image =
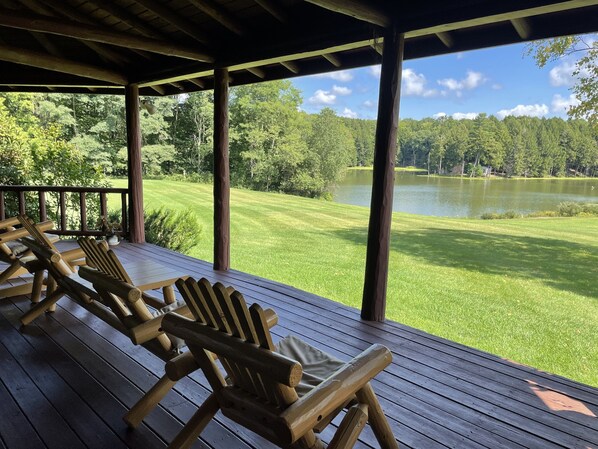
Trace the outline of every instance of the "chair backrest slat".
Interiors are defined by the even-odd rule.
[[[99,270],[114,277],[119,280],[131,284],[132,281],[121,262],[111,249],[110,250],[106,242],[96,240],[90,237],[80,237],[78,241],[86,256],[93,266]]]
[[[206,334],[201,337],[205,342],[203,348],[216,353],[233,386],[257,398],[262,403],[285,408],[299,399],[294,388],[281,382],[273,372],[279,372],[288,369],[289,360],[285,359],[279,370],[277,366],[278,359],[273,357],[270,365],[258,369],[250,360],[259,359],[263,350],[272,354],[275,350],[264,311],[259,305],[255,304],[248,308],[242,295],[235,291],[229,292],[220,282],[213,285],[204,278],[197,281],[190,278],[178,284],[180,292],[191,310],[197,310],[196,322],[204,326]],[[239,351],[219,352],[217,349],[229,344],[238,347]],[[214,363],[201,367],[209,371],[219,369]],[[213,372],[208,378],[218,378]],[[205,315],[209,316],[208,320],[203,319]],[[172,329],[175,334],[178,330]]]
[[[35,223],[32,219],[25,215],[19,215],[17,218],[21,224],[27,231],[33,239],[34,239],[41,245],[54,251],[59,252],[55,246],[49,239],[46,234],[39,230]]]

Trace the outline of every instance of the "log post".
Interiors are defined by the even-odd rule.
[[[126,127],[127,131],[128,169],[129,209],[129,241],[136,243],[141,243],[145,242],[143,203],[142,169],[141,154],[141,136],[139,102],[139,89],[137,85],[132,84],[125,86]]]
[[[215,80],[214,89],[214,137],[213,141],[214,151],[214,270],[228,270],[230,266],[230,211],[229,207],[230,199],[229,147],[228,133],[229,127],[228,107],[229,75],[227,68],[219,68],[214,71]]]
[[[404,36],[393,27],[386,29],[384,37],[384,47],[381,72],[378,113],[376,130],[372,193],[368,234],[364,287],[361,314],[363,320],[381,321],[385,320],[386,296],[389,258],[394,182],[394,165],[396,157],[400,91],[404,42]]]

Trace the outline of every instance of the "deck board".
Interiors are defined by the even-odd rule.
[[[373,384],[401,446],[407,448],[598,448],[598,390],[565,378],[529,368],[394,322],[374,323],[359,321],[359,311],[279,283],[236,271],[213,272],[211,264],[150,245],[122,243],[116,251],[123,260],[148,259],[161,261],[195,276],[237,287],[249,302],[258,302],[277,311],[281,321],[272,331],[276,339],[291,333],[343,359],[348,359],[375,342],[387,345],[393,352],[394,362],[377,377]],[[0,399],[0,411],[11,420],[0,419],[0,448],[37,447],[105,447],[164,448],[210,392],[202,373],[196,373],[181,381],[137,431],[127,431],[121,416],[163,373],[164,362],[67,299],[61,300],[56,313],[40,318],[23,332],[19,332],[18,317],[30,306],[26,297],[0,301]],[[273,446],[258,436],[237,425],[219,414],[195,444],[195,448],[267,449]],[[588,415],[565,408],[552,410],[563,399],[585,405]],[[373,434],[366,428],[357,447],[361,449],[377,447]],[[563,395],[545,404],[531,387]],[[47,432],[55,426],[65,430],[58,435]],[[322,435],[325,441],[331,439],[331,430]]]

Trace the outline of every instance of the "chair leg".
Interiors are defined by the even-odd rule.
[[[52,295],[57,289],[57,284],[53,277],[49,276],[48,275],[47,282],[46,298]],[[54,312],[56,309],[56,303],[54,303],[48,308],[47,312]]]
[[[39,270],[34,273],[33,286],[32,285],[31,299],[31,303],[39,303],[41,297],[41,293],[43,288],[44,274],[44,270]]]
[[[361,432],[365,426],[368,420],[368,406],[365,404],[359,404],[351,407],[343,419],[338,429],[333,438],[326,449],[351,449],[356,443]]]
[[[44,312],[54,308],[57,301],[64,295],[64,292],[60,287],[49,296],[46,296],[46,298],[34,306],[21,317],[20,320],[23,326],[30,324],[34,320]]]
[[[125,415],[123,418],[129,427],[136,428],[150,411],[160,402],[176,383],[176,382],[169,379],[167,375],[163,375],[160,379]]]
[[[399,447],[391,428],[386,418],[370,383],[369,382],[355,394],[359,402],[368,405],[368,420],[379,444],[380,444],[381,449],[398,449]]]
[[[18,261],[14,261],[1,273],[0,274],[0,283],[3,283],[12,277],[18,272],[21,267]]]
[[[175,438],[169,445],[167,449],[187,449],[194,443],[206,426],[213,418],[219,409],[219,404],[216,396],[212,393],[194,414],[187,424],[183,428]]]

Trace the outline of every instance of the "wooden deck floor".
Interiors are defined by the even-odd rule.
[[[282,284],[238,272],[216,273],[208,263],[187,257],[150,245],[122,244],[117,250],[123,259],[150,258],[164,261],[186,270],[195,277],[203,277],[237,287],[248,299],[276,309],[281,322],[274,330],[276,337],[292,333],[341,358],[348,359],[374,342],[383,343],[393,350],[394,362],[373,384],[402,448],[598,448],[598,389],[513,363],[394,322],[368,323],[359,321],[358,311]],[[60,300],[56,313],[42,317],[20,332],[17,318],[30,306],[27,297],[0,300],[0,448],[125,448],[151,449],[165,447],[207,395],[207,384],[199,373],[181,381],[138,430],[128,431],[121,418],[123,414],[163,373],[164,363],[67,299]],[[200,448],[271,448],[269,443],[218,415],[194,446]],[[377,447],[370,430],[366,428],[357,448]],[[322,438],[329,441],[329,432]]]

